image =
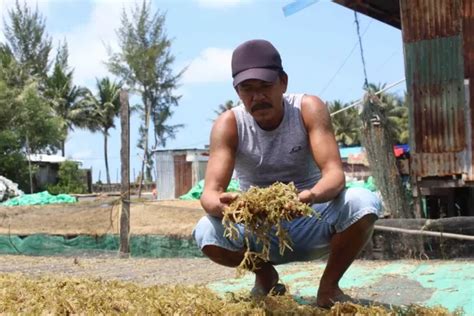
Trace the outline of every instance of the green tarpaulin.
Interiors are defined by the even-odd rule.
[[[187,193],[179,197],[179,199],[184,200],[198,200],[201,196],[204,186],[204,180],[201,180]],[[365,188],[371,191],[376,191],[377,189],[374,183],[374,179],[371,175],[367,180],[368,181],[358,180],[349,181],[345,184],[347,188],[351,188],[358,187]],[[239,191],[239,183],[237,179],[232,179],[227,189],[227,192],[234,192]]]
[[[179,197],[179,199],[184,200],[196,200],[200,199],[204,186],[204,180],[200,180],[192,189],[185,194]],[[230,182],[228,187],[226,191],[229,192],[235,192],[240,190],[239,184],[238,180],[234,179],[233,178]]]
[[[368,177],[367,181],[359,180],[348,181],[346,184],[346,187],[349,188],[365,188],[373,192],[374,191],[378,190],[377,189],[375,185],[374,180],[372,176]]]
[[[26,194],[10,199],[5,202],[0,204],[0,205],[5,206],[33,205],[41,205],[63,203],[73,203],[78,202],[76,198],[70,195],[65,194],[53,195],[46,191],[33,194]]]

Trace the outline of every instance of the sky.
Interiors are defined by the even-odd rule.
[[[174,139],[168,141],[164,149],[203,149],[209,142],[209,134],[219,106],[229,100],[236,102],[238,98],[232,86],[230,63],[232,50],[244,41],[259,38],[271,41],[281,54],[284,69],[289,75],[288,92],[314,94],[328,102],[338,100],[349,103],[363,97],[364,72],[354,19],[354,12],[333,2],[321,0],[285,18],[282,8],[296,0],[151,0],[152,10],[166,14],[165,27],[167,35],[172,40],[171,53],[176,58],[173,67],[175,74],[186,68],[175,94],[182,95],[169,124],[184,124]],[[29,6],[36,7],[46,19],[46,29],[56,47],[60,41],[67,41],[69,49],[69,64],[74,70],[74,84],[89,87],[94,93],[96,78],[107,76],[113,77],[107,70],[104,64],[108,57],[106,47],[110,46],[114,52],[118,49],[116,31],[120,26],[120,16],[123,10],[130,13],[130,8],[142,1],[122,0],[25,0]],[[403,46],[400,30],[359,13],[359,22],[368,82],[391,84],[404,78]],[[69,133],[66,144],[66,157],[81,161],[84,168],[93,168],[93,181],[105,181],[105,171],[102,134],[94,134],[84,130],[76,129]],[[116,119],[116,128],[110,131],[109,144],[109,165],[112,182],[120,182],[120,121]],[[131,119],[131,178],[138,177],[142,154],[136,147],[140,122],[134,114]],[[0,12],[2,20],[7,20],[8,9],[14,4],[14,0],[0,0]],[[403,95],[406,88],[404,82],[389,91]],[[132,97],[131,104],[139,102],[137,97]],[[3,32],[0,32],[0,41],[4,41]]]

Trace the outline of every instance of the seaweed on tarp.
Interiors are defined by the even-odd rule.
[[[382,306],[363,306],[351,303],[336,303],[329,311],[309,305],[302,305],[295,301],[291,295],[277,296],[269,296],[261,300],[253,300],[244,295],[229,295],[223,298],[204,286],[185,286],[165,285],[143,286],[128,282],[81,278],[63,278],[56,276],[30,277],[20,274],[2,274],[0,278],[0,285],[1,291],[0,314],[50,314],[121,315],[125,314],[144,315],[375,315],[432,315],[436,316],[451,315],[448,310],[442,307],[432,307],[410,306],[400,309],[388,309]]]

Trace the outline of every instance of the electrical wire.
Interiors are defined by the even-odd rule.
[[[331,78],[322,89],[318,95],[321,96],[322,96],[327,89],[332,83],[352,55],[355,50],[359,44],[359,42],[357,41],[352,48],[349,53],[344,60],[340,66]],[[371,20],[363,31],[362,36],[364,36],[367,31],[372,23],[374,21],[372,20]]]

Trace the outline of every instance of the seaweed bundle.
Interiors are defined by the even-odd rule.
[[[293,182],[286,184],[280,182],[276,182],[267,188],[261,188],[252,186],[248,191],[243,193],[224,210],[222,221],[226,230],[224,234],[227,238],[237,239],[240,233],[234,224],[243,224],[245,227],[245,233],[244,240],[247,246],[244,258],[238,268],[238,272],[245,270],[256,271],[258,260],[268,261],[269,257],[271,232],[278,236],[279,244],[279,251],[282,255],[287,247],[292,251],[290,238],[282,223],[303,216],[313,216],[313,210],[309,205],[301,202],[298,198],[298,192]],[[253,235],[257,242],[262,244],[262,248],[260,252],[250,251],[249,246],[249,238]]]

